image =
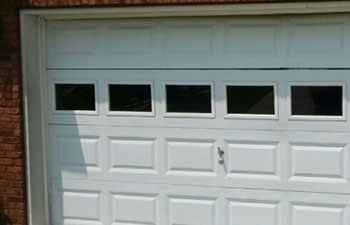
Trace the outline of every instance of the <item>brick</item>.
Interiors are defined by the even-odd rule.
[[[11,130],[0,130],[0,136],[6,136],[4,137],[9,136],[13,136],[13,131]]]
[[[16,146],[12,144],[0,144],[0,149],[1,149],[6,152],[6,154],[10,153],[10,151],[13,151],[17,148],[15,148]]]
[[[22,140],[21,139],[16,137],[17,138],[15,138],[9,137],[11,138],[6,138],[5,141],[6,143],[10,143],[15,144],[21,143]]]
[[[23,199],[24,201],[24,197],[22,196],[7,196],[5,201],[17,203],[21,203],[24,202]]]
[[[12,159],[4,158],[0,158],[0,165],[14,165],[15,163],[16,162]]]
[[[13,85],[12,88],[13,93],[14,92],[18,92],[19,90],[19,85]]]
[[[17,167],[13,166],[15,167],[7,167],[7,171],[6,169],[7,172],[16,174],[18,177],[18,175],[22,175],[22,171],[23,172],[21,167]]]
[[[16,166],[20,167],[24,165],[24,163],[23,159],[18,159],[14,160],[14,166]]]
[[[0,69],[0,76],[9,76],[10,74],[10,70],[6,69]],[[1,84],[3,82],[1,78],[0,81]]]
[[[14,119],[10,116],[0,116],[0,121],[5,122],[10,122]]]
[[[12,151],[7,151],[5,155],[6,155],[6,158],[17,159],[21,158],[23,154],[22,152]]]
[[[21,116],[12,116],[13,121],[16,122],[21,122],[22,121]]]
[[[0,172],[5,172],[7,168],[6,166],[1,165],[0,168]],[[1,185],[1,180],[0,183],[0,188],[2,184]]]
[[[11,114],[9,115],[14,114],[19,114],[19,110],[20,111],[18,107],[16,108],[17,107],[12,107],[10,108],[6,108],[5,110],[5,114]]]

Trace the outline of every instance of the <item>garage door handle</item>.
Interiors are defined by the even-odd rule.
[[[224,164],[224,150],[222,150],[219,146],[218,148],[218,152],[219,158],[218,162],[220,165]]]

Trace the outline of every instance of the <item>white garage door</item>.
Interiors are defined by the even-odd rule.
[[[53,225],[233,225],[349,225],[350,196],[349,171],[350,115],[348,110],[350,102],[350,25],[350,15],[311,16],[199,18],[113,20],[49,21],[46,25],[48,127],[49,131],[48,164],[50,170],[51,216]]]

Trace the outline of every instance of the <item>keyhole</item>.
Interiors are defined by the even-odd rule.
[[[220,165],[224,164],[224,152],[219,146],[218,148],[218,152],[219,158],[218,162]]]

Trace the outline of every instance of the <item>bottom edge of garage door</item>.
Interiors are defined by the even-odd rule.
[[[102,225],[108,224],[115,225],[227,225],[342,225],[349,224],[348,217],[349,213],[350,195],[329,194],[302,192],[262,190],[199,187],[175,185],[145,184],[109,182],[76,181],[70,180],[55,180],[53,184],[51,203],[52,203],[52,224],[77,225],[81,224]]]

